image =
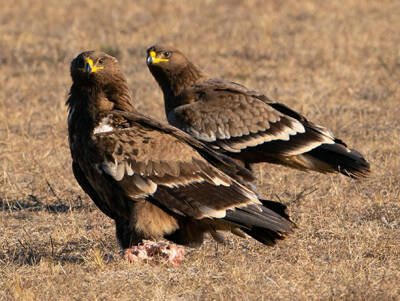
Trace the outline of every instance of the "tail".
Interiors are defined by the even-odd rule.
[[[280,215],[286,219],[290,220],[290,218],[286,211],[287,207],[286,205],[282,203],[269,200],[264,200],[260,199],[261,202],[263,206],[271,210]]]
[[[218,243],[224,243],[225,241],[221,231],[227,231],[244,238],[247,234],[265,245],[271,246],[283,239],[289,234],[293,232],[296,226],[290,219],[286,211],[286,205],[277,202],[265,200],[260,200],[263,205],[253,204],[232,210],[228,210],[225,217],[221,219],[211,219],[207,218],[203,219],[182,218],[178,218],[179,228],[174,232],[163,237],[178,244],[194,247],[198,247],[203,241],[205,232],[208,232]]]
[[[329,172],[339,172],[347,176],[354,178],[365,177],[369,175],[370,171],[370,165],[358,151],[348,148],[344,142],[334,137],[329,129],[323,127],[310,122],[303,116],[284,105],[279,103],[270,103],[269,105],[282,113],[287,115],[301,122],[306,130],[305,132],[291,137],[289,141],[274,141],[265,146],[265,150],[276,155],[270,162],[285,165],[298,169],[319,171],[324,173]]]
[[[302,155],[312,164],[313,169],[318,169],[323,172],[339,172],[347,176],[354,178],[367,177],[370,173],[370,165],[360,153],[355,150],[346,148],[346,147],[337,143],[335,144],[324,144]]]
[[[228,213],[225,219],[238,225],[241,231],[252,237],[263,244],[271,246],[277,243],[278,240],[284,239],[287,235],[292,233],[296,227],[295,223],[291,221],[286,211],[286,205],[281,203],[267,200],[260,200],[263,206],[254,207],[250,206],[234,210]]]
[[[244,232],[258,241],[266,245],[274,245],[277,241],[285,238],[285,236],[280,233],[258,227],[254,227],[250,229],[242,229]],[[281,203],[273,201],[267,200],[259,200],[262,202],[263,206],[273,211],[286,219],[292,223],[292,229],[297,226],[291,221],[289,216],[286,211],[287,206]]]
[[[308,141],[301,135],[292,137],[291,141],[275,141],[267,143],[250,150],[246,153],[242,151],[241,155],[246,154],[245,160],[250,161],[250,163],[267,162],[286,166],[304,171],[311,170],[323,173],[329,173],[338,172],[348,177],[356,178],[367,177],[370,173],[370,165],[362,155],[356,150],[347,148],[345,144],[338,139],[333,140],[336,141],[333,144],[323,143],[312,149],[302,152],[302,149],[307,148]],[[296,148],[300,150],[296,155]],[[311,141],[310,145],[315,142]]]

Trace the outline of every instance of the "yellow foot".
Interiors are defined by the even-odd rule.
[[[170,263],[174,266],[179,266],[183,260],[184,256],[184,248],[176,245],[163,242],[144,241],[137,246],[132,247],[124,250],[124,258],[131,262],[150,262],[152,261],[158,263]]]

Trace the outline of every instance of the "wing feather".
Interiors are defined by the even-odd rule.
[[[209,81],[187,88],[180,96],[187,104],[179,106],[168,113],[168,121],[175,126],[183,129],[197,139],[213,144],[229,152],[239,152],[244,149],[253,147],[275,141],[280,141],[289,146],[295,136],[308,136],[307,130],[300,120],[277,110],[265,102],[264,98],[254,92],[234,83],[217,81]],[[293,143],[291,150],[281,154],[289,156],[312,150],[324,143],[333,144],[334,138],[322,130],[318,130],[319,136],[311,142],[309,138],[307,143],[303,142],[301,146]]]
[[[141,123],[131,122],[128,128],[125,123],[120,127],[113,122],[113,131],[93,135],[96,144],[103,154],[105,159],[100,165],[101,171],[112,177],[132,200],[150,197],[173,212],[179,212],[196,219],[209,218],[220,218],[226,216],[226,211],[244,207],[250,204],[257,206],[261,205],[256,195],[250,190],[240,184],[207,161],[201,153],[195,149],[191,142],[196,140],[182,132],[183,136],[175,135],[180,132],[167,133],[170,126],[164,127],[164,131],[154,128],[155,124],[147,124],[142,119]],[[207,148],[203,145],[209,154],[215,156],[222,156]],[[106,118],[112,122],[114,116],[111,114]]]

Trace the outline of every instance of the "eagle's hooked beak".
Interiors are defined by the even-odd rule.
[[[84,71],[89,74],[90,73],[95,72],[100,69],[102,69],[105,67],[98,67],[94,64],[92,59],[88,58],[86,58],[85,61]]]
[[[147,65],[151,65],[153,62],[153,58],[150,54],[150,52],[147,56],[146,61]]]
[[[167,61],[169,60],[167,59],[165,59],[157,58],[156,52],[154,51],[150,51],[147,57],[146,61],[147,65],[156,64],[160,62]]]

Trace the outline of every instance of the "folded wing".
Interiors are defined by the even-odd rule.
[[[216,167],[219,164],[232,165],[231,170],[235,167],[234,163],[222,157],[206,147],[188,135],[169,126],[164,126],[138,114],[116,112],[107,116],[107,120],[112,122],[114,117],[127,119],[119,127],[112,123],[114,130],[104,133],[94,134],[94,140],[97,147],[102,153],[104,158],[103,162],[97,163],[99,171],[117,186],[120,191],[133,202],[139,199],[145,199],[172,215],[179,220],[189,219],[206,221],[214,230],[238,227],[251,234],[253,227],[265,232],[272,233],[276,236],[272,241],[292,231],[294,224],[278,213],[264,206],[253,192]]]
[[[210,145],[227,153],[231,156],[242,160],[247,164],[261,162],[277,163],[300,169],[309,169],[324,172],[337,171],[355,177],[368,175],[369,165],[359,153],[350,149],[340,140],[334,137],[328,129],[315,125],[299,114],[282,104],[270,101],[267,97],[235,83],[218,80],[209,80],[194,85],[184,90],[180,95],[178,101],[185,104],[178,106],[169,112],[167,117],[169,122]]]

